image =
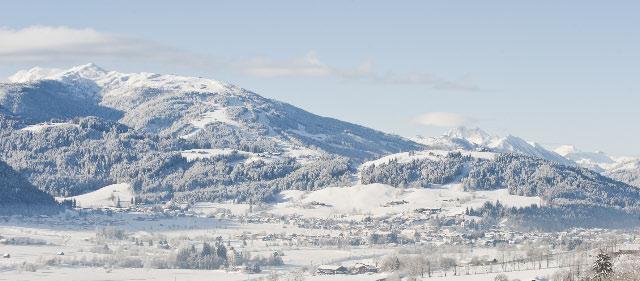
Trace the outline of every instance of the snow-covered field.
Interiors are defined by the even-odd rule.
[[[391,161],[396,161],[400,163],[407,163],[416,160],[427,159],[435,161],[439,160],[447,155],[453,151],[439,150],[424,150],[420,151],[405,152],[388,155],[384,157],[374,160],[366,162],[361,165],[361,168],[365,168],[371,165],[377,165],[389,163]],[[495,159],[496,153],[490,152],[486,152],[466,151],[460,150],[458,151],[454,151],[460,153],[465,156],[469,156],[480,159],[489,159],[487,160]]]
[[[441,209],[445,213],[450,215],[463,214],[466,208],[475,208],[480,207],[486,202],[500,202],[507,206],[520,207],[525,207],[540,203],[540,198],[510,195],[507,189],[501,189],[489,191],[464,191],[461,184],[453,184],[430,188],[411,188],[401,189],[383,184],[371,184],[367,185],[357,185],[346,187],[332,187],[310,192],[293,190],[283,191],[281,201],[273,206],[272,213],[282,215],[298,214],[307,217],[325,218],[329,217],[352,218],[360,218],[364,216],[382,216],[414,212],[418,208]]]
[[[303,228],[284,222],[262,222],[250,223],[236,220],[191,216],[166,216],[148,213],[124,212],[100,212],[80,213],[76,211],[68,211],[58,216],[26,218],[17,216],[0,218],[0,254],[11,254],[10,258],[0,258],[0,280],[86,280],[90,281],[107,280],[266,280],[272,273],[280,276],[278,280],[298,280],[290,276],[305,268],[312,271],[303,273],[304,280],[343,280],[347,281],[377,280],[393,273],[385,272],[373,274],[345,275],[317,275],[312,273],[313,267],[324,264],[350,266],[357,263],[378,264],[388,257],[417,250],[421,246],[389,244],[340,246],[309,243],[305,245],[294,243],[295,239],[306,237],[340,237],[346,231],[338,229],[317,229]],[[227,246],[249,251],[251,256],[268,257],[276,251],[282,252],[283,266],[265,266],[260,274],[251,274],[238,270],[210,270],[164,269],[155,267],[129,268],[106,266],[90,266],[78,264],[109,258],[131,257],[146,261],[153,257],[170,258],[179,248],[215,239],[219,236]],[[488,260],[508,256],[515,258],[526,255],[526,250],[514,246],[510,249],[494,247],[483,248],[459,246],[444,254],[466,264],[470,257],[482,257]],[[493,280],[498,273],[483,273],[479,269],[467,276],[462,265],[455,277],[451,270],[445,275],[443,271],[433,270],[431,278],[420,279],[445,281],[456,280]],[[510,279],[533,280],[537,277],[549,277],[560,268],[528,270],[524,266],[522,271],[505,272]],[[203,212],[217,208],[227,207],[234,213],[244,214],[249,211],[245,205],[226,203],[216,205],[212,203],[200,203],[193,208]],[[98,234],[104,227],[124,230],[125,237],[118,239],[101,238]],[[373,197],[355,197],[360,207],[367,208],[383,201]],[[418,190],[408,191],[387,194],[393,198],[398,194],[411,203],[413,196],[422,196]],[[148,244],[148,240],[167,240],[172,246],[169,250]],[[384,186],[358,186],[349,191],[357,195],[357,189],[374,188],[381,192],[391,192]],[[301,200],[326,199],[322,193],[310,192]],[[347,199],[329,201],[339,207],[335,210],[344,209]],[[497,263],[483,268],[498,271],[501,265]],[[277,205],[270,209],[264,209],[266,213],[283,210]],[[453,187],[449,186],[440,191],[458,193]],[[284,239],[266,239],[270,235],[278,235]],[[346,197],[334,190],[329,190],[339,198]],[[6,242],[13,239],[29,242],[15,243]],[[639,247],[622,247],[627,250]],[[102,252],[106,248],[110,249],[108,253]],[[144,241],[142,245],[133,241]],[[367,201],[374,201],[371,206]],[[278,204],[288,204],[284,201]]]
[[[31,125],[25,127],[19,130],[23,131],[27,131],[37,133],[41,132],[49,128],[57,127],[70,126],[72,127],[75,126],[77,127],[78,125],[70,123],[60,122],[46,122],[48,123],[43,123]]]
[[[286,190],[280,193],[280,197],[277,202],[258,207],[254,206],[253,212],[260,211],[277,215],[297,215],[308,218],[331,218],[347,220],[358,220],[368,216],[375,217],[398,215],[414,213],[417,209],[440,209],[439,213],[449,215],[462,215],[467,208],[478,208],[487,202],[494,203],[498,201],[505,206],[514,207],[527,207],[533,205],[539,205],[542,200],[538,197],[528,197],[509,194],[508,189],[501,189],[486,191],[464,191],[461,184],[453,184],[437,186],[430,188],[397,188],[384,184],[369,184],[344,187],[331,187],[313,191]],[[217,213],[227,211],[236,215],[246,215],[250,209],[250,204],[218,203],[201,202],[194,205],[194,211],[207,214]]]
[[[238,272],[229,272],[222,270],[196,270],[174,269],[131,269],[127,268],[123,269],[87,268],[69,267],[61,267],[59,268],[49,268],[45,270],[34,272],[24,272],[14,271],[2,272],[0,275],[0,280],[15,281],[52,281],[56,280],[73,281],[119,281],[126,280],[149,281],[189,281],[212,280],[238,281],[245,280],[255,280],[267,274],[249,274]]]
[[[210,159],[219,156],[223,156],[227,157],[235,154],[244,159],[239,162],[248,163],[258,161],[270,162],[287,158],[292,158],[301,163],[306,163],[320,155],[320,152],[315,150],[302,147],[290,146],[292,147],[285,147],[285,152],[280,154],[264,153],[256,153],[226,148],[202,149],[194,149],[181,151],[181,156],[189,161],[192,161],[200,159]]]

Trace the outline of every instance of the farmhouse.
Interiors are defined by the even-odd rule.
[[[378,270],[375,266],[369,265],[362,263],[357,263],[352,267],[351,268],[351,273],[353,274],[357,274],[374,273],[378,272]]]
[[[319,274],[333,275],[334,274],[347,274],[350,272],[349,271],[346,267],[342,266],[330,265],[322,265],[318,267],[317,272]]]

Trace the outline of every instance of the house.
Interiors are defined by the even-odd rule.
[[[330,265],[323,265],[319,266],[316,272],[319,274],[331,275],[338,274],[347,274],[350,272],[349,271],[346,267],[342,266]]]
[[[440,208],[419,208],[414,210],[416,213],[425,214],[437,214],[441,212],[443,210]]]
[[[373,273],[377,273],[379,269],[374,266],[369,265],[362,263],[357,263],[352,267],[351,268],[351,273],[354,274],[360,274]]]

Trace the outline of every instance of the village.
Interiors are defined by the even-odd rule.
[[[5,226],[0,233],[0,252],[3,256],[0,268],[8,268],[42,262],[42,256],[51,257],[44,264],[32,267],[35,272],[43,267],[67,264],[101,265],[116,268],[125,267],[180,268],[180,263],[175,263],[176,255],[186,250],[201,252],[209,245],[216,249],[225,249],[225,261],[215,261],[216,266],[203,268],[222,268],[227,272],[260,278],[272,272],[303,272],[310,276],[363,275],[382,278],[390,273],[398,271],[427,277],[471,275],[532,270],[587,270],[589,261],[597,250],[605,250],[613,255],[638,255],[636,232],[595,229],[573,229],[561,232],[520,231],[503,227],[479,227],[475,219],[462,215],[448,217],[439,209],[416,210],[412,213],[389,216],[365,216],[360,219],[334,218],[314,218],[297,215],[276,215],[267,211],[241,212],[230,210],[227,204],[205,209],[176,204],[149,206],[143,205],[98,209],[78,209],[56,216],[23,217],[19,216],[0,218]],[[141,258],[125,264],[115,262],[121,255],[133,253]],[[158,261],[161,259],[174,260],[174,264]],[[36,251],[38,255],[21,253],[26,248],[27,252]],[[90,264],[82,260],[98,260]],[[149,256],[159,259],[151,262]]]

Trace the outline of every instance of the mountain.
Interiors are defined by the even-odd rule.
[[[573,161],[579,165],[583,167],[589,168],[597,171],[602,172],[610,168],[616,164],[616,160],[611,157],[603,152],[588,152],[582,151],[571,145],[562,145],[553,150],[554,152],[568,159]]]
[[[566,166],[556,162],[521,154],[510,153],[476,152],[461,151],[457,152],[437,151],[423,151],[412,153],[405,153],[390,155],[380,159],[364,163],[360,171],[361,184],[383,183],[398,187],[438,187],[445,184],[462,184],[466,190],[471,191],[506,189],[513,195],[541,197],[547,206],[573,206],[577,205],[610,208],[627,208],[631,210],[640,207],[640,189],[610,178],[588,169],[575,166]]]
[[[601,173],[612,178],[622,181],[635,186],[640,187],[640,159],[635,157],[614,157],[600,151],[594,152],[583,151],[571,145],[563,145],[556,148],[554,151],[562,156],[575,162],[582,167],[588,168]]]
[[[354,164],[392,153],[422,149],[421,145],[406,139],[335,119],[318,116],[285,103],[269,99],[235,86],[209,79],[149,73],[128,74],[105,70],[92,63],[65,70],[32,69],[12,75],[9,82],[0,85],[0,156],[20,174],[49,194],[68,197],[90,192],[116,183],[126,183],[132,186],[139,201],[154,202],[176,198],[187,201],[202,200],[267,200],[280,190],[291,189],[313,190],[331,185],[349,184]]]
[[[0,195],[0,207],[23,205],[54,206],[55,202],[51,196],[39,190],[25,179],[21,175],[15,171],[7,164],[3,161],[0,160]]]
[[[246,145],[259,144],[264,149],[274,152],[285,153],[295,147],[303,147],[360,160],[375,158],[386,154],[418,149],[420,145],[408,140],[360,126],[330,118],[318,116],[288,104],[263,97],[239,87],[210,79],[148,73],[138,73],[128,74],[105,70],[93,64],[88,64],[57,72],[38,68],[17,73],[8,79],[14,83],[0,85],[0,107],[33,123],[46,122],[52,119],[67,119],[84,116],[96,116],[115,121],[146,133],[194,140],[204,147],[222,147],[239,148]]]
[[[427,146],[432,149],[489,151],[504,153],[514,153],[526,155],[544,159],[566,165],[572,165],[576,164],[554,152],[547,149],[536,143],[530,143],[521,138],[515,136],[509,135],[505,137],[491,135],[484,131],[478,128],[457,127],[450,130],[441,136],[429,138],[414,138],[413,140]]]
[[[612,166],[602,174],[611,177],[630,184],[640,188],[640,159],[626,159],[628,160],[623,160]]]

